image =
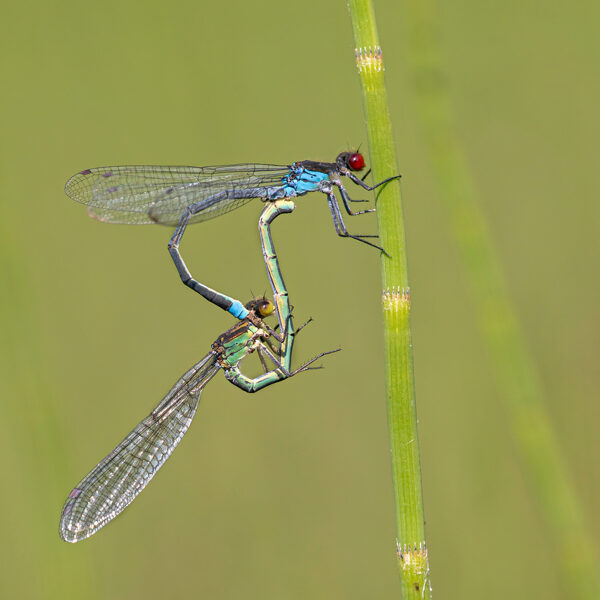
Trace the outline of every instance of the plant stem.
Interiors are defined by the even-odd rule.
[[[435,3],[427,0],[412,0],[404,4],[411,27],[409,55],[415,76],[418,106],[433,166],[472,293],[481,329],[489,351],[524,466],[528,470],[529,480],[540,505],[560,558],[557,565],[569,598],[590,599],[600,598],[596,551],[585,527],[576,495],[544,405],[540,382],[513,308],[485,219],[480,209],[465,153],[454,126],[451,104],[444,84],[445,80],[438,47]]]
[[[410,324],[410,293],[408,282],[405,235],[399,185],[395,181],[378,188],[376,202],[380,240],[388,255],[382,254],[383,307],[388,416],[397,525],[397,554],[404,599],[430,597],[429,565],[425,539],[423,507]],[[394,150],[389,111],[383,73],[383,59],[378,39],[373,8],[370,0],[348,0],[356,47],[356,57],[362,88],[373,176],[375,183],[398,173]]]

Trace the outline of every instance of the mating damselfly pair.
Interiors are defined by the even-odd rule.
[[[341,236],[353,238],[379,248],[360,235],[352,235],[347,232],[334,191],[339,190],[344,208],[349,215],[363,214],[374,209],[352,212],[349,203],[362,201],[351,199],[340,180],[344,175],[368,191],[400,176],[389,178],[370,187],[353,173],[364,169],[364,159],[360,153],[339,154],[335,163],[303,161],[287,166],[250,164],[207,167],[168,167],[134,166],[108,167],[84,170],[72,177],[64,188],[69,196],[87,205],[90,216],[105,222],[137,224],[153,223],[177,226],[169,244],[169,250],[183,282],[210,301],[238,318],[239,322],[217,338],[208,354],[183,375],[154,410],[70,492],[63,508],[60,523],[60,535],[65,541],[76,542],[89,537],[115,517],[137,496],[167,459],[185,434],[197,409],[200,395],[205,385],[222,369],[227,379],[245,391],[253,392],[309,369],[315,360],[336,350],[322,353],[293,371],[291,364],[294,338],[299,330],[294,330],[291,307],[269,228],[276,217],[294,210],[293,198],[314,191],[326,194],[336,232]],[[274,305],[266,298],[253,299],[246,304],[208,287],[192,278],[179,252],[179,243],[188,224],[207,220],[237,208],[252,198],[260,198],[266,203],[258,223],[264,260],[274,296]],[[239,367],[241,361],[256,351],[264,370],[262,375],[251,379],[243,374]],[[274,312],[277,316],[279,334],[262,320]]]

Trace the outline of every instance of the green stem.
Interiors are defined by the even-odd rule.
[[[377,212],[380,240],[389,257],[382,254],[383,303],[387,400],[397,526],[397,552],[403,595],[406,600],[430,597],[429,565],[425,539],[423,506],[418,439],[410,323],[410,301],[403,216],[399,185],[394,181],[377,192]],[[356,57],[362,88],[374,183],[398,173],[393,144],[392,132],[383,72],[383,59],[378,40],[374,12],[370,0],[348,0],[356,47]]]
[[[404,5],[411,28],[409,55],[415,76],[418,107],[433,166],[473,296],[479,320],[511,422],[522,460],[529,473],[528,477],[553,537],[559,559],[557,565],[569,598],[592,599],[600,598],[596,551],[583,522],[582,514],[562,455],[545,408],[539,379],[513,308],[485,219],[480,209],[468,163],[455,127],[437,42],[436,4],[430,0],[411,0]]]

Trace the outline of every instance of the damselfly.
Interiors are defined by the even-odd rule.
[[[140,224],[159,224],[177,227],[169,242],[169,250],[183,282],[215,304],[241,318],[226,297],[201,284],[193,278],[180,253],[179,246],[184,232],[188,224],[205,221],[237,208],[255,197],[267,202],[299,196],[312,192],[320,192],[326,195],[335,229],[339,236],[355,239],[382,250],[379,246],[365,239],[376,236],[350,234],[346,228],[334,189],[338,188],[345,211],[351,216],[371,212],[376,209],[353,211],[350,207],[350,202],[367,202],[352,199],[341,181],[345,177],[369,192],[401,175],[397,175],[370,186],[355,174],[365,168],[364,156],[358,152],[344,152],[332,163],[305,160],[288,165],[254,164],[198,167],[180,166],[121,166],[86,169],[73,176],[67,183],[65,189],[68,196],[88,206],[88,214],[97,220],[113,223]]]
[[[203,388],[222,368],[228,381],[248,392],[253,392],[309,369],[314,360],[332,352],[322,353],[295,370],[291,371],[291,356],[295,334],[288,297],[269,233],[270,222],[279,214],[293,210],[293,202],[281,201],[266,207],[261,218],[261,234],[265,258],[276,301],[276,306],[264,297],[250,301],[245,307],[247,314],[235,325],[217,338],[208,354],[183,375],[154,410],[70,492],[64,505],[60,521],[60,537],[66,541],[76,542],[91,536],[126,508],[145,487],[171,454],[188,429],[195,414]],[[254,379],[242,374],[239,367],[240,360],[256,351],[266,372]],[[275,311],[281,327],[280,335],[264,323],[263,319]],[[265,359],[271,360],[275,368],[268,371]],[[278,349],[271,343],[271,339],[278,340]]]

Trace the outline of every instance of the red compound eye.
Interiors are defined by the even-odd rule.
[[[349,157],[348,162],[349,167],[354,171],[358,171],[364,168],[365,164],[364,157],[359,153],[354,153]]]

